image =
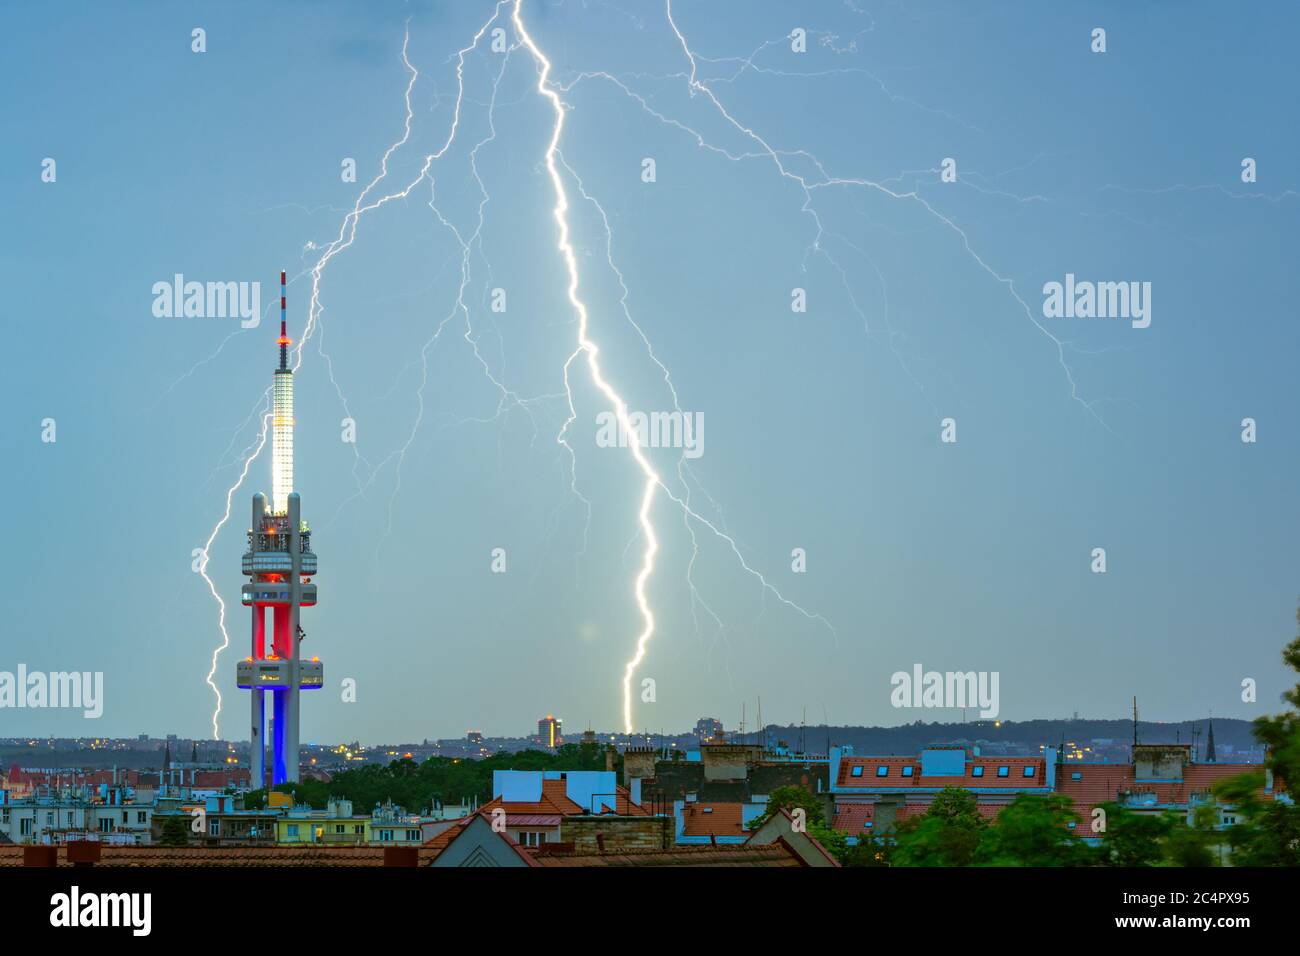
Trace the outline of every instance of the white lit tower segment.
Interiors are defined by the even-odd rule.
[[[242,603],[252,609],[251,655],[237,664],[237,686],[251,691],[250,751],[252,787],[259,788],[266,784],[267,736],[265,702],[268,693],[271,701],[271,785],[299,781],[299,690],[320,688],[324,671],[318,657],[303,661],[299,645],[305,635],[299,624],[300,607],[316,605],[316,585],[310,581],[317,568],[316,555],[310,550],[310,530],[300,515],[300,498],[293,490],[293,373],[287,363],[289,340],[286,329],[286,273],[281,271],[281,323],[279,340],[279,365],[274,374],[272,417],[272,500],[269,508],[264,493],[253,495],[252,518],[242,570],[251,580],[242,589]],[[269,648],[266,630],[266,609],[271,608],[272,630]]]
[[[293,373],[287,366],[287,350],[290,343],[285,330],[284,288],[282,284],[282,310],[281,333],[278,341],[280,352],[280,364],[274,374],[272,416],[272,513],[286,514],[288,509],[288,498],[293,489],[293,428],[294,424]]]

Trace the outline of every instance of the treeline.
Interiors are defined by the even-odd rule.
[[[306,780],[296,784],[278,785],[275,790],[293,795],[296,804],[324,810],[330,798],[348,799],[353,803],[354,813],[368,813],[375,805],[390,801],[412,812],[420,812],[438,803],[455,805],[476,799],[481,803],[491,800],[493,772],[497,770],[605,770],[605,750],[598,744],[565,744],[553,753],[533,750],[496,754],[483,759],[432,757],[419,764],[410,759],[394,761],[387,765],[372,764],[334,774],[330,781]],[[245,808],[256,809],[266,805],[266,790],[256,790],[245,797]],[[614,769],[621,772],[620,756]]]

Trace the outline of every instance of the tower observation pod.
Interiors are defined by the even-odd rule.
[[[266,786],[268,731],[265,699],[271,700],[270,729],[271,785],[299,781],[299,691],[323,686],[323,667],[318,658],[302,659],[300,644],[305,636],[299,623],[301,607],[316,605],[316,585],[310,581],[317,571],[317,559],[310,547],[310,530],[301,517],[299,495],[293,491],[293,373],[287,362],[289,340],[286,330],[286,274],[282,270],[279,365],[274,374],[272,414],[272,497],[270,503],[262,492],[253,496],[248,548],[242,559],[242,573],[251,579],[242,587],[242,604],[252,610],[251,654],[237,664],[237,686],[251,691],[251,783],[254,788]],[[270,609],[271,631],[267,633],[267,610]]]

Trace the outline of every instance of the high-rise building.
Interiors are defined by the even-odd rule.
[[[254,494],[248,544],[242,563],[243,574],[251,579],[242,588],[242,604],[252,609],[251,654],[237,665],[237,686],[251,691],[250,757],[252,786],[266,785],[266,694],[271,696],[271,785],[299,781],[299,690],[320,688],[324,669],[317,656],[303,661],[299,646],[305,635],[299,623],[300,607],[316,605],[317,587],[311,580],[317,569],[317,558],[310,548],[310,529],[300,514],[300,497],[293,489],[293,372],[287,361],[289,340],[286,328],[286,274],[282,270],[279,365],[274,374],[272,394],[272,497],[269,505],[264,493]],[[266,612],[269,607],[272,615],[271,642],[267,647]]]
[[[552,748],[559,746],[562,742],[561,730],[563,721],[549,714],[538,721],[538,738],[543,745]]]
[[[723,732],[723,724],[718,719],[709,717],[703,717],[698,720],[696,724],[694,734],[702,741],[711,741],[715,738],[719,737]]]

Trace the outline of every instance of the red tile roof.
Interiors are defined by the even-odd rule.
[[[1153,793],[1157,805],[1186,805],[1194,795],[1207,793],[1217,781],[1250,772],[1260,772],[1260,764],[1191,763],[1184,767],[1182,781],[1139,781],[1135,779],[1133,766],[1128,764],[1067,763],[1056,768],[1056,791],[1070,797],[1085,826],[1090,824],[1092,810],[1096,805],[1117,800],[1122,792]],[[1079,773],[1080,779],[1073,779]]]
[[[589,809],[568,798],[565,779],[543,779],[540,799],[536,801],[517,801],[508,803],[498,796],[480,808],[488,812],[497,807],[503,808],[511,815],[555,815],[568,816],[589,814]],[[618,814],[635,816],[650,815],[650,811],[641,805],[633,802],[627,789],[622,787],[616,787],[615,809]]]
[[[296,847],[288,846],[208,848],[204,847],[120,846],[105,844],[101,847],[100,867],[152,867],[156,866],[223,867],[383,867],[385,850],[381,847]],[[0,846],[0,867],[23,867],[23,846]],[[419,865],[427,865],[441,850],[422,847],[418,849]],[[58,866],[68,866],[66,850],[59,849]]]
[[[982,788],[1042,788],[1046,786],[1046,761],[1044,757],[983,756],[967,758],[964,775],[960,776],[922,776],[922,763],[919,757],[907,756],[871,757],[867,756],[844,757],[840,762],[836,783],[837,788],[871,790],[887,788],[938,788],[956,786],[974,790]],[[998,776],[999,767],[1008,767],[1007,777]],[[1024,777],[1025,767],[1033,767],[1033,777]],[[973,772],[976,767],[983,768],[983,776],[975,776]],[[881,766],[888,768],[885,776],[878,776]],[[855,767],[862,768],[859,776],[852,775]],[[911,776],[904,776],[904,769],[911,767]]]
[[[739,803],[687,803],[683,809],[684,823],[684,835],[689,836],[719,836],[738,837],[746,835],[743,826],[743,805]]]
[[[688,866],[723,867],[749,866],[772,867],[800,867],[805,865],[782,841],[763,846],[741,845],[726,845],[691,847],[677,847],[665,850],[627,850],[602,854],[566,855],[538,855],[535,859],[538,865],[544,867],[616,867],[651,866],[681,867]]]
[[[832,828],[846,833],[855,835],[867,828],[867,823],[874,820],[874,804],[868,803],[844,803],[836,806],[834,815],[832,819]]]

